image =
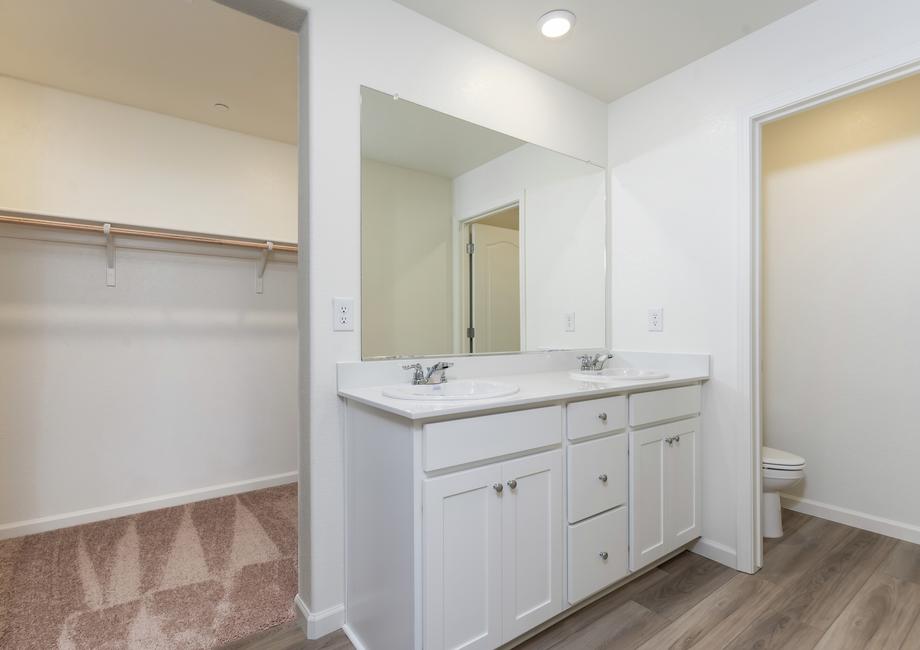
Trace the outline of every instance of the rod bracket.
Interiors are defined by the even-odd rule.
[[[103,232],[105,237],[106,253],[106,286],[111,287],[116,287],[115,262],[115,250],[114,243],[111,232],[111,224],[106,222],[103,226]]]
[[[256,266],[256,293],[260,294],[263,293],[264,280],[264,273],[268,262],[269,256],[273,249],[274,243],[268,240],[265,245],[266,247],[260,253],[260,258]]]

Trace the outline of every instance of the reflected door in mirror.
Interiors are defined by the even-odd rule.
[[[463,298],[468,352],[475,353],[513,352],[521,350],[520,267],[520,233],[518,225],[518,208],[517,204],[491,216],[466,224],[464,230],[468,232],[467,243],[465,250],[467,271]]]

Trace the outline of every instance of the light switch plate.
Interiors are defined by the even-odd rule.
[[[344,298],[336,297],[334,300],[334,316],[333,331],[354,331],[354,299],[345,297]]]
[[[663,332],[663,308],[659,307],[657,308],[649,309],[647,317],[647,329],[651,332]]]

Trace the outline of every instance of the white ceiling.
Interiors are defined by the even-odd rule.
[[[390,95],[366,88],[362,88],[361,134],[362,157],[452,179],[524,144],[523,141],[404,100],[396,100]]]
[[[395,0],[400,3],[434,20],[607,102],[622,96],[806,5],[814,0],[462,0]],[[540,34],[536,20],[547,11],[560,8],[572,10],[577,16],[574,30],[559,40],[548,40]]]
[[[0,74],[283,142],[297,143],[298,61],[298,34],[206,0],[0,0]],[[218,102],[229,105],[230,111],[219,112],[212,106]]]

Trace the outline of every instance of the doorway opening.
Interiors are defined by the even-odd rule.
[[[920,197],[914,170],[920,165],[920,75],[914,75],[765,124],[761,131],[760,223],[761,261],[761,424],[763,440],[763,537],[782,537],[781,507],[906,540],[917,540],[920,518],[913,504],[886,495],[917,493],[920,480],[909,467],[920,450],[911,422],[919,376],[913,352],[920,344],[920,301],[901,298],[914,293],[920,266],[913,245],[920,233],[915,207]],[[866,377],[898,376],[897,383],[866,382]],[[853,467],[861,468],[854,482]]]
[[[462,248],[463,270],[461,274],[461,318],[466,352],[473,353],[515,352],[522,349],[521,314],[521,229],[520,206],[517,202],[485,214],[463,223],[460,240]]]
[[[920,72],[920,59],[905,59],[902,51],[845,71],[845,82],[841,75],[811,84],[780,101],[771,100],[749,111],[743,119],[740,137],[742,168],[741,202],[746,213],[739,241],[742,262],[739,302],[742,306],[740,314],[740,354],[743,399],[739,424],[749,434],[742,437],[737,449],[740,471],[738,520],[737,569],[752,573],[763,565],[762,510],[763,486],[762,476],[763,414],[763,287],[763,191],[762,183],[763,163],[763,130],[766,125],[799,113],[899,81]]]

